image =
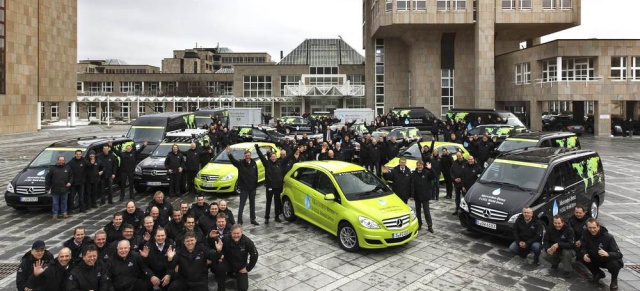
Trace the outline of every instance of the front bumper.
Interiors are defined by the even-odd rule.
[[[13,207],[38,208],[46,208],[52,206],[52,198],[50,194],[34,195],[22,195],[13,193],[6,191],[5,194],[5,201],[8,206]],[[37,200],[35,201],[28,201],[30,202],[21,201],[21,197],[29,198]]]
[[[458,214],[461,225],[465,227],[470,231],[474,231],[493,236],[504,238],[513,238],[513,224],[505,221],[494,221],[480,218],[478,219],[472,215],[462,210]],[[494,229],[481,226],[477,223],[478,220],[492,224],[495,224],[496,228]]]
[[[220,181],[220,179],[214,182],[208,182],[196,177],[195,180],[195,188],[199,191],[210,193],[231,193],[235,192],[235,188],[237,177],[234,177],[233,179],[225,181]]]
[[[169,181],[169,177],[165,175],[157,176],[147,175],[143,175],[135,174],[134,177],[134,184],[135,186],[158,187],[167,187],[170,185]]]
[[[409,225],[409,227],[404,229],[390,231],[385,229],[369,229],[361,227],[357,229],[358,235],[359,245],[361,248],[372,249],[376,249],[385,248],[393,246],[403,245],[416,238],[418,234],[418,220],[414,219]],[[408,230],[408,234],[406,236],[398,238],[392,238],[393,233],[397,233]]]

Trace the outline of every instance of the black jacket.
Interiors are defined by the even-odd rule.
[[[183,221],[177,222],[175,222],[175,220],[170,221],[166,226],[166,233],[167,237],[173,240],[174,240],[182,234],[182,235],[186,233],[186,229],[184,225],[184,220],[187,219],[183,217]]]
[[[99,172],[103,170],[103,167],[100,161],[96,157],[95,163],[91,164],[90,160],[87,160],[87,169],[85,170],[86,174],[86,182],[91,183],[97,183],[100,181],[101,177],[99,173]]]
[[[463,174],[464,172],[463,181],[463,187],[465,187],[467,191],[468,191],[482,173],[482,169],[479,164],[475,163],[471,165],[467,163],[467,164],[463,166]]]
[[[96,159],[99,160],[100,164],[102,164],[102,169],[103,173],[101,177],[105,179],[110,179],[111,175],[115,175],[117,171],[118,163],[116,156],[115,156],[110,152],[109,154],[105,155],[101,153],[96,156]]]
[[[397,141],[394,143],[390,141],[391,140],[386,141],[386,146],[388,159],[390,160],[394,158],[399,154],[400,148],[406,145],[408,145],[408,143],[406,139],[405,139],[401,142],[397,142]]]
[[[248,164],[244,159],[240,161],[236,160],[232,155],[228,154],[230,162],[238,169],[238,185],[240,189],[245,190],[254,190],[257,188],[258,178],[258,172],[256,163],[252,158]]]
[[[210,146],[205,146],[201,148],[199,155],[200,163],[200,167],[205,167],[208,162],[214,157],[214,152],[212,147]],[[211,151],[211,153],[208,152]]]
[[[105,243],[105,245],[101,248],[99,248],[96,244],[96,247],[98,251],[98,260],[105,264],[107,263],[110,258],[114,255],[113,251],[115,251],[111,248],[111,244]]]
[[[184,156],[186,157],[185,168],[186,171],[198,171],[200,168],[200,152],[197,148],[195,149],[190,149],[184,152]]]
[[[45,188],[54,192],[65,192],[69,190],[66,186],[67,183],[73,183],[73,174],[71,169],[66,165],[55,165],[51,166],[45,178]]]
[[[139,208],[135,208],[137,209],[133,212],[135,213],[129,214],[126,210],[126,209],[122,211],[123,217],[123,224],[130,224],[134,227],[134,231],[138,229],[143,222],[143,220],[145,216],[144,212]]]
[[[444,177],[450,177],[451,175],[451,169],[453,165],[453,159],[450,153],[449,155],[440,155],[440,165],[443,176]]]
[[[569,225],[565,224],[559,231],[552,225],[548,227],[543,240],[543,248],[547,249],[554,244],[558,243],[558,250],[571,250],[574,248],[575,240],[573,229]]]
[[[412,172],[411,185],[411,197],[418,201],[427,201],[431,199],[433,194],[433,181],[436,177],[436,172],[432,169],[427,169],[426,167],[419,173],[417,169]]]
[[[226,214],[227,218],[227,220],[228,224],[232,225],[236,224],[234,217],[234,216],[231,210],[227,208],[226,210],[222,211],[223,212]]]
[[[107,236],[107,243],[110,243],[116,241],[122,240],[122,231],[123,227],[122,223],[118,229],[116,229],[112,222],[110,222],[105,225],[103,229],[106,232]]]
[[[286,168],[285,161],[280,159],[276,159],[276,161],[272,162],[264,156],[260,150],[259,146],[256,143],[255,147],[258,155],[264,167],[265,171],[265,186],[268,188],[283,188],[283,181],[285,173],[284,170]]]
[[[573,229],[574,233],[575,240],[577,241],[581,241],[583,232],[587,230],[586,225],[586,220],[590,217],[586,215],[581,219],[577,219],[575,216],[571,216],[568,221],[569,226]]]
[[[147,258],[143,258],[143,260],[149,268],[154,275],[160,279],[162,279],[165,275],[169,274],[170,268],[170,264],[167,260],[166,253],[170,245],[175,251],[176,247],[173,241],[169,239],[166,239],[161,251],[154,240],[150,240],[145,246],[148,247],[149,251]]]
[[[152,207],[155,206],[159,209],[159,216],[157,220],[159,225],[164,227],[169,221],[173,212],[174,209],[169,200],[165,199],[164,199],[162,204],[157,203],[153,198],[149,203],[148,207],[145,211],[145,215],[149,215]]]
[[[516,220],[513,226],[513,235],[516,241],[516,242],[525,241],[528,248],[532,243],[537,242],[541,242],[543,233],[543,226],[539,219],[535,216],[533,216],[531,222],[527,223],[521,214]]]
[[[86,159],[82,158],[78,159],[74,158],[70,160],[66,165],[70,168],[73,175],[73,185],[81,185],[85,183],[86,182],[87,172],[89,165]]]
[[[28,280],[33,277],[33,266],[36,261],[36,259],[32,256],[31,251],[27,251],[21,259],[19,267],[17,272],[16,279],[16,285],[18,290],[22,291],[26,286],[32,289],[38,285],[34,285],[28,284]],[[50,264],[54,259],[53,255],[46,249],[42,259],[45,265]],[[37,282],[32,283],[37,284]]]
[[[146,243],[142,237],[135,235],[130,239],[128,240],[130,244],[130,248],[131,252],[138,252],[141,247]],[[108,245],[108,252],[110,255],[110,257],[117,256],[117,245],[120,241],[115,241]]]
[[[68,239],[68,240],[63,243],[63,246],[68,248],[72,251],[70,264],[74,266],[79,263],[82,259],[82,251],[84,247],[88,245],[93,244],[93,240],[88,236],[85,236],[82,241],[79,245],[76,245],[73,238]]]
[[[187,216],[191,215],[195,217],[195,221],[197,222],[200,218],[203,215],[209,211],[209,206],[210,205],[205,202],[204,201],[203,206],[198,206],[197,203],[193,203],[190,207]],[[186,220],[186,216],[182,218]]]
[[[166,168],[166,169],[170,169],[173,170],[174,174],[178,174],[178,168],[180,168],[184,169],[185,165],[184,157],[182,152],[178,151],[177,153],[170,151],[167,155],[164,164]]]
[[[42,274],[37,277],[31,275],[28,280],[27,285],[29,288],[35,291],[54,291],[65,290],[66,286],[66,282],[68,277],[68,273],[70,270],[70,264],[65,267],[61,266],[56,258],[49,263]]]
[[[477,145],[476,149],[477,157],[478,160],[483,163],[483,162],[487,161],[495,147],[494,143],[490,141],[484,142],[485,141],[480,141],[475,145]]]
[[[144,150],[145,146],[143,145],[137,150],[133,150],[130,152],[117,150],[116,147],[111,147],[114,154],[120,158],[120,170],[123,172],[130,172],[130,173],[134,172],[137,164],[136,161],[137,156]]]
[[[581,245],[581,249],[584,254],[588,254],[590,259],[594,262],[606,262],[610,260],[618,260],[622,263],[623,256],[614,238],[608,231],[605,227],[601,226],[599,232],[595,236],[591,234],[588,230],[585,230],[582,235]],[[602,257],[598,254],[599,248],[609,253],[609,258]]]
[[[249,272],[254,268],[258,260],[258,252],[253,241],[248,238],[244,235],[243,235],[237,243],[229,236],[225,236],[223,239],[223,247],[221,253],[216,253],[216,259],[220,257],[220,255],[224,255],[224,259],[229,263],[231,267],[230,272],[236,272],[244,268]],[[249,258],[249,262],[247,262]]]
[[[172,278],[175,278],[175,266],[179,266],[178,275],[184,280],[192,284],[207,284],[208,276],[208,271],[207,260],[214,261],[215,257],[215,251],[208,249],[201,244],[197,244],[192,252],[190,252],[184,247],[179,247],[174,257],[169,271]],[[227,259],[226,255],[224,259]]]
[[[139,254],[130,251],[128,255],[124,258],[122,258],[117,254],[111,257],[107,264],[113,287],[117,290],[122,290],[133,291],[135,284],[138,279],[150,280],[154,274],[147,266]]]
[[[464,171],[466,163],[466,160],[462,159],[460,160],[453,161],[452,167],[451,168],[450,175],[454,185],[457,189],[461,189],[463,187],[464,183]],[[454,180],[458,178],[462,180],[458,183],[457,184]]]
[[[367,152],[368,162],[371,164],[375,165],[379,164],[381,160],[384,153],[384,151],[380,149],[384,146],[376,142],[376,146],[371,142],[366,145],[364,152]],[[363,152],[361,149],[361,153]],[[362,156],[361,159],[362,161]]]
[[[202,215],[198,221],[197,227],[200,228],[205,236],[208,236],[210,230],[216,227],[216,217],[210,214],[210,212],[208,212],[203,215]]]
[[[391,169],[387,173],[383,173],[384,178],[391,181],[393,183],[392,188],[396,195],[398,195],[401,199],[406,200],[410,197],[411,185],[411,170],[406,166],[404,172],[401,171],[400,166],[397,166]]]
[[[96,262],[94,266],[88,266],[82,261],[75,267],[73,269],[66,282],[66,291],[84,291],[88,290],[101,291],[112,291],[112,286],[108,270],[104,264],[99,261]]]
[[[201,229],[197,226],[195,226],[193,230],[193,231],[196,235],[197,242],[200,244],[205,242],[205,236]],[[188,231],[185,227],[185,233],[179,233],[175,240],[174,241],[176,246],[173,248],[176,250],[183,245],[184,241],[184,237]]]

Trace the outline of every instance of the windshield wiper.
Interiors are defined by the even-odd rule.
[[[528,192],[532,192],[532,190],[528,189],[525,188],[519,185],[507,182],[499,181],[494,181],[478,180],[481,181],[484,183],[491,183],[501,185],[514,187],[522,191]]]

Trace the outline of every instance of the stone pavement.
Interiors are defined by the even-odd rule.
[[[424,231],[413,241],[403,246],[380,250],[363,250],[356,253],[346,253],[339,248],[336,238],[299,219],[291,223],[263,223],[265,199],[264,186],[258,188],[257,213],[260,226],[245,225],[245,234],[255,242],[260,254],[257,266],[249,275],[251,290],[608,290],[609,276],[598,285],[588,282],[589,272],[579,264],[574,264],[574,273],[571,279],[562,278],[560,271],[552,271],[545,261],[539,266],[531,265],[531,257],[523,260],[510,254],[506,249],[511,242],[467,232],[451,214],[453,207],[451,200],[441,200],[431,204],[435,235]],[[620,290],[640,290],[640,274],[627,267],[640,264],[640,213],[637,209],[640,204],[640,170],[636,165],[640,164],[639,139],[584,137],[581,142],[584,148],[597,150],[601,155],[605,168],[607,194],[605,203],[600,210],[600,220],[614,235],[623,252],[626,266],[621,272],[619,282]],[[16,264],[35,239],[44,239],[52,252],[57,252],[63,240],[70,238],[74,227],[83,225],[91,235],[106,224],[114,212],[124,209],[124,202],[92,210],[85,214],[74,215],[68,220],[51,221],[48,211],[21,212],[0,205],[0,264]],[[108,130],[95,127],[86,127],[70,131],[62,130],[55,132],[49,129],[36,134],[0,136],[0,185],[4,186],[46,145],[63,136],[98,135],[117,135],[127,131],[125,127]],[[15,271],[6,277],[0,271],[0,290],[15,290]],[[239,199],[235,195],[219,197],[207,195],[206,200],[228,199],[230,209],[237,210]],[[152,199],[150,190],[146,195],[139,195],[138,204],[143,207]],[[185,196],[173,199],[174,205],[181,201],[193,202],[193,197]],[[216,290],[214,279],[210,275],[210,290]],[[228,281],[228,288],[234,288],[233,281]]]

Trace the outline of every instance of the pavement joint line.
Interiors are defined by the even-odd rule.
[[[607,186],[612,186],[624,189],[625,190],[637,193],[640,193],[640,191],[623,186],[621,186],[616,184],[612,184]],[[627,196],[624,196],[631,200],[638,202],[640,202],[640,200],[638,199],[634,199]],[[619,194],[617,194],[623,196],[625,195]]]
[[[471,276],[460,271],[456,270],[451,270],[450,274],[451,273],[458,276],[462,278],[466,278],[464,277],[467,276],[473,277],[472,282],[478,282],[482,284],[496,289],[503,290],[511,290],[511,288],[486,280],[480,277],[475,276]]]

